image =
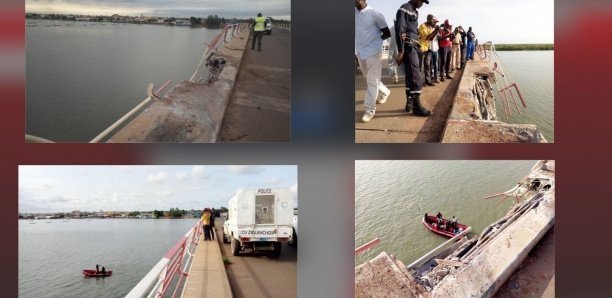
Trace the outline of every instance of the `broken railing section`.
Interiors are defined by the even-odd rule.
[[[526,102],[521,93],[518,84],[513,80],[509,71],[504,70],[503,65],[494,45],[490,40],[484,44],[478,47],[478,53],[481,59],[487,61],[493,71],[495,76],[500,76],[501,79],[495,79],[497,92],[500,97],[500,102],[502,103],[504,112],[506,118],[512,117],[512,112],[513,106],[517,114],[522,114],[522,109],[527,108]],[[521,105],[518,104],[517,97],[520,101]],[[510,101],[510,100],[512,100],[512,105]]]
[[[355,255],[361,254],[362,253],[374,247],[380,243],[380,239],[378,238],[376,238],[359,247],[355,249]]]
[[[154,100],[166,101],[167,99],[160,95],[172,81],[168,80],[160,87],[155,91],[153,91],[153,84],[149,84],[147,87],[147,93],[148,97],[143,100],[140,104],[135,107],[114,123],[93,139],[88,143],[97,143],[105,141],[110,137],[112,133],[116,132],[119,128],[126,124],[129,120],[146,107],[147,107],[150,102]]]
[[[554,195],[555,180],[554,175],[554,161],[543,160],[536,163],[529,175],[524,178],[513,188],[505,192],[486,197],[486,199],[502,196],[515,198],[514,204],[506,215],[488,226],[484,230],[480,236],[462,242],[460,246],[451,253],[438,259],[432,259],[436,263],[431,262],[426,264],[425,270],[413,270],[416,281],[427,289],[430,290],[434,288],[448,275],[460,274],[459,269],[465,265],[469,264],[498,236],[507,228],[522,217],[538,207],[547,199]],[[409,265],[407,269],[415,269]]]
[[[192,83],[197,77],[197,82],[201,82],[202,78],[198,75],[203,75],[207,76],[207,83],[215,81],[226,62],[222,59],[214,59],[211,63],[211,58],[218,48],[232,40],[243,30],[249,26],[245,23],[236,24],[226,25],[212,40],[206,47],[195,72],[190,79]],[[172,102],[169,98],[164,97],[162,93],[172,81],[168,81],[154,92],[152,84],[148,84],[147,91],[148,97],[138,105],[97,136],[89,142],[94,143],[102,142],[110,138],[114,132],[127,123],[134,116],[144,110],[152,100],[157,100],[166,103]],[[204,64],[204,70],[201,69]]]
[[[479,108],[475,109],[474,117],[479,120],[497,120],[497,116],[495,106],[494,98],[491,85],[488,76],[484,75],[475,75],[474,84],[472,91],[473,98],[475,101],[474,106]]]
[[[246,23],[242,23],[238,24],[226,25],[221,32],[219,32],[205,48],[203,53],[194,73],[190,78],[189,81],[193,83],[210,83],[215,80],[214,70],[219,70],[211,68],[212,63],[208,63],[213,60],[213,56],[220,47],[233,39],[241,32],[250,26]],[[222,64],[226,64],[224,60]]]
[[[473,297],[492,296],[508,277],[520,264],[535,245],[554,223],[555,161],[543,160],[536,163],[528,175],[510,190],[486,198],[504,196],[516,198],[514,204],[505,216],[485,228],[482,234],[471,239],[455,237],[449,240],[409,265],[402,268],[402,263],[384,252],[373,259],[355,268],[355,297],[387,296],[402,297]]]

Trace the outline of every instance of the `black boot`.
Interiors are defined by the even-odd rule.
[[[412,112],[413,109],[413,105],[412,101],[408,96],[407,99],[405,106],[405,112],[409,113]]]
[[[426,117],[432,114],[431,113],[431,112],[421,106],[420,99],[420,94],[413,94],[412,96],[413,114],[419,116]]]

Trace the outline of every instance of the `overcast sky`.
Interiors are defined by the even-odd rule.
[[[74,210],[87,211],[112,211],[116,210],[127,211],[167,210],[176,207],[182,209],[202,209],[206,207],[227,207],[227,202],[239,189],[254,188],[291,188],[294,193],[294,199],[297,200],[297,166],[19,166],[19,212],[70,212]]]
[[[205,0],[201,1],[189,0],[26,0],[26,12],[101,15],[110,15],[114,14],[127,15],[135,15],[177,17],[205,17],[209,15],[217,15],[228,18],[254,18],[260,12],[264,15],[279,19],[290,19],[290,0]]]
[[[554,0],[472,0],[468,1],[446,0],[430,0],[430,4],[424,4],[419,11],[419,23],[425,22],[428,14],[433,14],[442,23],[446,18],[454,26],[462,25],[466,30],[471,26],[478,38],[479,42],[492,41],[499,44],[506,43],[554,43]],[[381,0],[366,0],[370,6],[384,15],[389,27],[393,27],[393,20],[399,7],[408,0],[397,1]]]

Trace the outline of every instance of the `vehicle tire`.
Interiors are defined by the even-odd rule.
[[[233,238],[231,240],[231,247],[232,255],[234,256],[238,256],[240,251],[240,243],[237,239]]]
[[[288,242],[288,245],[295,248],[296,246],[297,248],[298,243],[298,239],[294,229],[292,229],[292,240]]]
[[[228,243],[229,242],[226,237],[225,233],[223,233],[222,236],[223,243]]]
[[[281,252],[281,242],[273,242],[273,246],[274,248],[270,256],[273,258],[278,258],[280,256]]]

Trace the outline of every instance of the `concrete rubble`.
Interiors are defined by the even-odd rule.
[[[424,288],[417,283],[401,261],[398,260],[393,256],[383,252],[372,260],[355,268],[355,297],[404,297],[408,298],[415,297],[429,297]]]

